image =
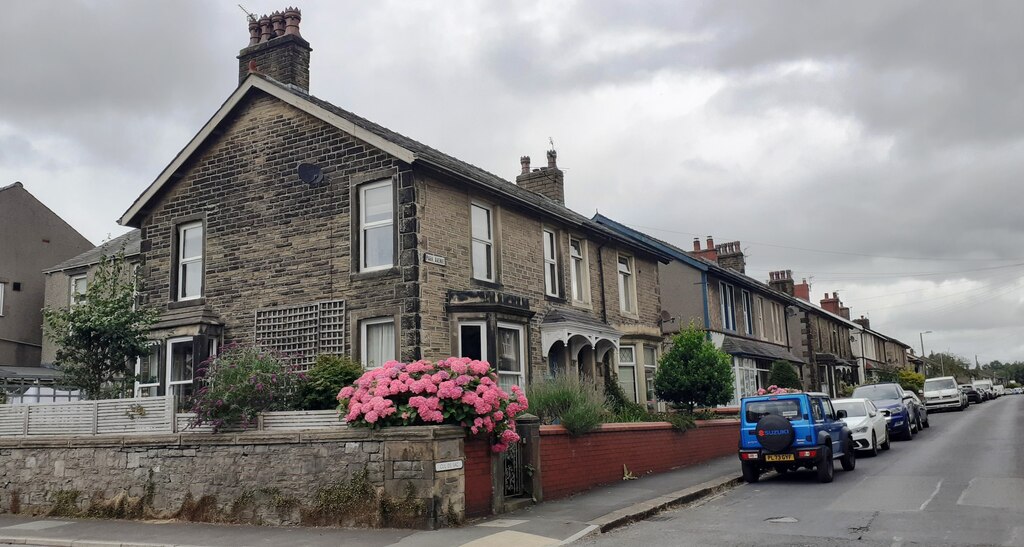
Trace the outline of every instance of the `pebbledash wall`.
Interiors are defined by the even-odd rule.
[[[545,500],[559,499],[584,491],[599,485],[617,482],[623,479],[625,465],[629,472],[638,477],[696,464],[710,459],[735,453],[739,439],[739,424],[732,420],[698,421],[698,427],[681,433],[667,423],[638,423],[604,424],[596,431],[574,438],[562,426],[541,426],[540,431],[541,440],[540,444],[543,492]]]
[[[174,517],[188,520],[290,525],[299,524],[434,528],[462,521],[466,497],[463,461],[465,432],[458,426],[423,426],[372,430],[355,428],[339,431],[272,433],[190,433],[159,435],[22,438],[0,438],[0,509],[5,512],[67,516],[137,517]],[[435,463],[449,462],[441,471],[435,470]]]

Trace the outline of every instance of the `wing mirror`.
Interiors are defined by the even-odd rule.
[[[837,419],[843,419],[847,417],[848,415],[847,411],[845,409],[841,409],[836,411],[836,415]]]
[[[875,417],[877,416],[877,412],[873,411],[871,411],[869,415],[869,417]]]

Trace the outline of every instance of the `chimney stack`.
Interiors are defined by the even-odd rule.
[[[521,174],[516,177],[516,182],[520,187],[548,198],[564,206],[564,172],[557,167],[557,152],[552,149],[547,151],[547,166],[530,170],[530,156],[521,156]]]
[[[827,311],[837,315],[842,315],[840,309],[842,305],[837,292],[833,292],[830,298],[828,293],[825,293],[824,297],[820,302],[821,307]],[[848,314],[848,307],[847,312]]]
[[[793,296],[794,294],[794,284],[791,270],[781,270],[777,271],[772,271],[769,273],[770,277],[768,284],[772,289]]]
[[[301,19],[300,9],[289,7],[283,12],[275,12],[270,15],[264,15],[258,19],[251,17],[248,22],[249,40],[248,46],[241,50],[238,56],[239,64],[239,84],[247,78],[250,72],[262,74],[282,83],[293,85],[308,93],[309,88],[309,68],[311,48],[308,42],[301,37],[299,26]]]
[[[693,254],[699,258],[712,262],[718,263],[718,254],[712,236],[707,236],[707,248],[703,250],[700,249],[699,237],[694,239],[694,249]]]
[[[855,319],[852,321],[860,325],[865,329],[870,329],[870,320],[862,315],[859,319]]]
[[[801,299],[807,302],[810,302],[810,286],[805,278],[803,278],[801,283],[794,285],[794,291],[793,296]]]
[[[745,257],[742,250],[740,241],[733,241],[715,246],[718,262],[721,266],[745,274]]]

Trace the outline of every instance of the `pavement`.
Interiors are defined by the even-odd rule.
[[[735,456],[726,456],[700,464],[596,488],[569,498],[541,503],[515,512],[469,521],[460,527],[429,531],[389,529],[360,529],[250,526],[188,523],[173,521],[135,521],[34,518],[0,514],[0,545],[28,545],[74,547],[196,546],[213,547],[262,546],[345,546],[488,547],[542,547],[568,544],[647,517],[659,511],[716,494],[739,483],[739,466]]]

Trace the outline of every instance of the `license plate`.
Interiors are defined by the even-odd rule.
[[[768,454],[764,456],[764,461],[769,462],[773,462],[794,461],[795,459],[794,454]]]

